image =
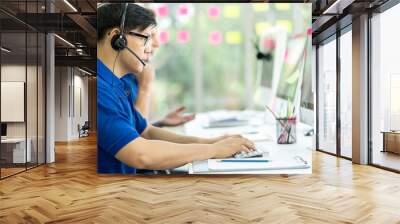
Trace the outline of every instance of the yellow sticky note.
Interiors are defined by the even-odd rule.
[[[291,33],[293,28],[292,26],[293,26],[291,21],[287,20],[278,20],[276,21],[276,25],[277,25],[281,27],[285,28],[288,33]]]
[[[253,3],[252,6],[254,11],[257,12],[261,12],[268,11],[269,9],[269,4],[267,3]]]
[[[276,9],[282,11],[286,11],[290,9],[290,4],[288,3],[276,3],[275,6]]]
[[[230,31],[226,33],[225,39],[228,44],[240,44],[242,40],[241,37],[241,33],[237,31]]]
[[[271,24],[268,22],[259,22],[255,24],[256,33],[257,35],[261,35],[263,32],[271,27]]]
[[[240,7],[237,5],[226,5],[224,8],[224,16],[228,18],[236,18],[240,16]]]

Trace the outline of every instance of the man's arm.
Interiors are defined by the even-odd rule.
[[[166,130],[162,128],[156,127],[150,124],[148,124],[146,128],[142,133],[141,136],[147,139],[157,140],[168,141],[176,143],[185,144],[195,143],[206,144],[211,144],[216,142],[218,138],[211,138],[209,139],[190,136],[176,134],[176,133]]]
[[[231,156],[240,151],[251,151],[255,147],[249,140],[239,137],[234,137],[228,138],[214,144],[182,144],[174,143],[158,140],[148,140],[141,137],[138,137],[126,145],[115,155],[117,159],[130,166],[142,169],[149,169],[158,170],[175,168],[196,160],[203,160],[211,158],[223,158]]]
[[[146,89],[142,87],[138,87],[138,92],[135,104],[135,108],[140,112],[143,117],[147,119],[149,114],[149,107],[150,105],[149,100],[151,97],[151,91],[150,89]]]
[[[116,158],[128,165],[141,169],[152,169],[156,170],[167,169],[181,166],[195,160],[203,160],[214,157],[214,153],[210,144],[189,144],[191,145],[173,143],[159,140],[148,140],[140,137],[128,143],[128,144],[116,154]]]
[[[155,76],[155,72],[151,65],[146,65],[142,72],[136,76],[136,78],[138,82],[138,91],[135,104],[135,108],[140,112],[143,117],[148,118],[149,113],[149,109],[151,96],[153,83]]]

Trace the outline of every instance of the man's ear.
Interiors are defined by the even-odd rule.
[[[112,29],[107,32],[107,33],[111,39],[114,35],[119,35],[120,33],[120,32],[119,28],[112,28]]]

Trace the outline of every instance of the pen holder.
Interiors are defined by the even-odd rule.
[[[277,118],[276,121],[276,129],[277,143],[280,144],[292,144],[296,142],[296,117],[290,117],[288,118]]]

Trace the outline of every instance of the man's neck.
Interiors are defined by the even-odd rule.
[[[123,77],[127,72],[121,68],[120,64],[118,60],[115,60],[117,56],[117,53],[110,47],[108,48],[103,46],[101,47],[98,46],[97,48],[98,50],[97,54],[97,58],[102,61],[103,64],[114,73],[114,75],[118,77],[119,78]]]

